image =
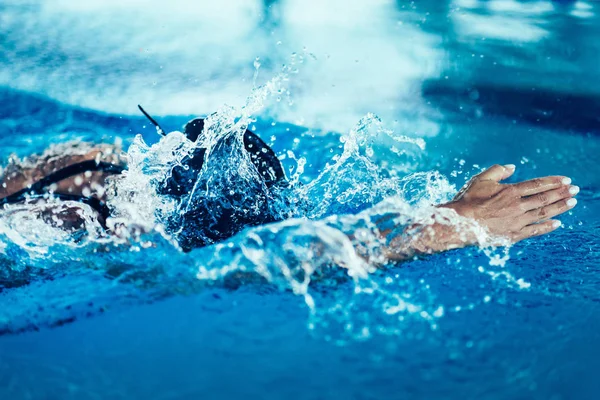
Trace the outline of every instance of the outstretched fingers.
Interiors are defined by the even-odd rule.
[[[517,192],[521,197],[531,196],[533,195],[551,190],[560,188],[564,186],[568,186],[571,182],[570,178],[562,176],[547,176],[549,177],[538,178],[526,181],[519,183],[513,185]]]
[[[549,220],[543,222],[526,226],[517,233],[513,239],[516,242],[529,238],[542,235],[547,234],[557,229],[561,226],[561,222],[557,220]]]
[[[497,182],[499,182],[510,177],[515,171],[515,165],[509,164],[503,166],[496,164],[484,171],[477,175],[476,178],[480,180],[491,180]]]
[[[561,222],[550,218],[557,216],[570,210],[576,206],[577,200],[571,196],[577,194],[579,188],[573,185],[571,189],[575,188],[575,190],[566,189],[569,194],[568,198],[564,198],[555,202],[526,212],[523,217],[526,225],[513,237],[514,241],[518,241],[532,237],[546,234],[555,230],[561,226]],[[558,193],[548,193],[548,200],[553,196],[562,196],[566,194],[560,190],[554,190]]]
[[[557,202],[561,200],[570,198],[576,195],[580,189],[576,186],[563,186],[556,189],[550,190],[533,195],[522,199],[521,205],[522,211],[528,211],[537,209]]]
[[[526,212],[523,217],[524,219],[525,225],[529,225],[545,220],[549,219],[568,211],[573,208],[577,204],[577,200],[574,198],[570,198],[566,200],[562,200],[543,207]]]

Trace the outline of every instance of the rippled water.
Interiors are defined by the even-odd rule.
[[[22,213],[0,219],[0,332],[0,393],[3,398],[216,398],[390,398],[595,398],[597,393],[598,311],[599,220],[597,96],[598,9],[592,2],[453,1],[449,2],[349,4],[285,1],[266,4],[229,1],[227,5],[194,6],[176,1],[148,6],[90,2],[78,4],[59,0],[40,3],[3,2],[0,11],[2,42],[0,152],[4,166],[13,152],[22,157],[64,140],[123,141],[133,173],[117,184],[142,196],[112,199],[130,224],[147,224],[151,231],[129,245],[90,235],[75,242]],[[133,113],[138,101],[146,105],[169,131],[178,130],[192,116],[217,111],[215,135],[235,135],[246,123],[275,149],[293,183],[288,191],[276,194],[279,214],[293,219],[245,231],[225,243],[182,254],[156,225],[171,205],[151,191],[151,174],[160,174],[169,146],[186,146],[176,133],[159,142],[153,127]],[[458,250],[377,270],[355,255],[344,232],[359,232],[376,212],[367,210],[386,199],[385,208],[401,215],[397,223],[408,223],[430,204],[446,201],[465,180],[483,167],[496,162],[518,164],[515,180],[556,173],[570,176],[582,189],[579,207],[563,218],[564,228],[550,236],[513,246],[505,263],[504,248],[491,253],[472,249]],[[226,158],[215,157],[212,173],[245,163],[234,152]],[[240,278],[239,273],[251,271],[262,279]]]

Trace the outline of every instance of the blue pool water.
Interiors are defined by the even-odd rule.
[[[135,111],[140,102],[171,132],[194,116],[219,112],[237,117],[250,109],[255,120],[249,124],[280,156],[289,176],[302,184],[294,194],[305,201],[292,216],[303,218],[243,232],[224,244],[183,254],[156,232],[129,246],[90,240],[75,242],[24,218],[0,217],[0,399],[191,399],[195,398],[386,399],[597,399],[599,391],[600,343],[600,179],[597,157],[600,152],[600,86],[597,72],[600,31],[600,10],[596,2],[477,0],[390,2],[225,1],[221,3],[149,2],[144,7],[112,1],[77,3],[58,0],[21,2],[8,0],[0,3],[0,165],[6,166],[12,153],[21,158],[66,140],[123,142],[125,149],[145,149],[144,144],[160,146],[154,128]],[[396,265],[358,279],[348,278],[348,270],[331,266],[331,259],[354,266],[355,256],[336,247],[338,230],[323,228],[321,221],[362,211],[393,195],[412,205],[409,214],[427,203],[445,201],[472,175],[492,163],[517,163],[516,181],[548,174],[568,175],[582,188],[577,208],[562,218],[563,227],[551,235],[486,254],[476,249],[457,250]],[[319,269],[306,288],[283,274],[284,266]],[[246,283],[223,272],[226,268],[269,271],[270,283],[253,279]],[[321,254],[312,252],[307,240],[334,240]],[[257,96],[265,86],[275,88],[264,99]]]

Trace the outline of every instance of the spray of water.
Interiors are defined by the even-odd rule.
[[[504,268],[508,255],[482,228],[450,211],[432,207],[449,199],[457,189],[437,172],[421,172],[402,177],[378,164],[375,158],[376,139],[382,135],[394,141],[393,150],[399,152],[398,147],[425,150],[425,141],[396,134],[386,129],[376,115],[368,114],[347,134],[340,138],[344,148],[326,164],[316,178],[303,183],[302,174],[307,160],[288,151],[287,157],[297,163],[288,185],[267,188],[244,149],[243,134],[269,98],[291,95],[286,85],[299,60],[293,59],[280,75],[254,90],[243,107],[224,107],[206,118],[203,135],[195,142],[190,142],[182,132],[172,132],[153,145],[146,144],[140,135],[136,137],[126,153],[128,170],[120,176],[109,179],[105,188],[112,216],[107,222],[113,235],[106,235],[92,210],[83,205],[49,203],[42,205],[26,204],[8,207],[0,217],[1,278],[5,288],[28,284],[50,277],[89,274],[114,283],[108,287],[119,293],[125,290],[133,297],[153,298],[201,290],[204,285],[233,279],[242,283],[255,277],[300,296],[310,309],[309,328],[335,340],[344,338],[365,339],[374,334],[400,334],[403,320],[410,318],[425,322],[434,329],[446,310],[432,292],[413,300],[409,287],[399,291],[382,284],[383,267],[388,266],[389,240],[404,241],[412,233],[409,227],[442,223],[491,245],[485,249],[491,264],[481,271],[495,278],[500,274],[522,286],[527,284],[513,278]],[[193,215],[209,224],[217,210],[235,210],[269,216],[271,223],[247,228],[230,239],[186,253],[180,252],[179,245],[184,234],[181,215]],[[192,191],[179,200],[161,193],[161,186],[197,147],[206,148],[204,167],[194,179]],[[84,226],[74,234],[61,226],[61,215],[75,206]],[[18,318],[14,309],[0,320],[1,329],[8,332],[25,328],[14,321],[30,321],[36,317]],[[85,299],[102,291],[96,280],[74,296]],[[392,234],[382,235],[381,220],[391,228]],[[191,234],[203,238],[202,224]],[[326,291],[334,283],[339,289]],[[42,216],[49,213],[52,224]]]

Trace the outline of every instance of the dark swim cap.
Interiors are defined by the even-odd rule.
[[[255,182],[247,182],[232,176],[216,176],[217,180],[221,180],[221,187],[231,187],[229,192],[218,193],[216,197],[194,199],[190,202],[190,195],[205,163],[206,149],[197,147],[192,154],[185,157],[180,164],[173,167],[170,178],[159,184],[159,194],[171,196],[179,200],[181,209],[188,201],[191,206],[180,213],[169,218],[167,226],[175,235],[181,247],[185,251],[215,243],[231,237],[247,227],[276,221],[269,208],[269,190],[276,186],[286,184],[285,174],[281,164],[272,149],[250,130],[246,130],[243,137],[244,148],[262,180]],[[188,139],[194,142],[203,136],[204,120],[199,117],[185,124],[184,133]],[[231,146],[232,136],[223,139],[217,146]],[[216,185],[215,181],[205,183]]]
[[[280,182],[285,180],[285,174],[279,160],[272,149],[258,136],[249,130],[246,130],[243,138],[245,150],[249,153],[251,161],[257,169],[260,175],[264,180],[268,188]],[[190,121],[185,125],[184,132],[188,139],[195,142],[202,136],[204,125],[204,121],[201,117]]]

